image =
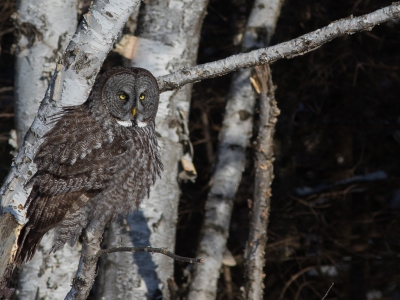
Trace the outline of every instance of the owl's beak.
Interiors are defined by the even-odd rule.
[[[137,112],[137,110],[135,106],[132,110],[132,116],[135,116]]]

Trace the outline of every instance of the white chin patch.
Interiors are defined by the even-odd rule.
[[[138,122],[137,126],[138,124],[138,127],[141,127],[142,128],[147,126],[147,123],[145,122]]]
[[[117,120],[117,123],[125,127],[130,127],[132,126],[132,122],[130,121],[125,121]]]

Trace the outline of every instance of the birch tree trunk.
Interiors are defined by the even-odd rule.
[[[39,145],[44,134],[53,127],[54,123],[46,122],[48,117],[60,111],[62,107],[81,104],[86,100],[98,72],[117,35],[120,31],[139,0],[132,1],[128,0],[97,0],[93,5],[91,11],[85,15],[76,32],[64,53],[48,88],[45,97],[40,106],[38,114],[26,136],[24,142],[17,155],[12,165],[10,172],[4,182],[0,192],[1,196],[0,240],[3,241],[0,245],[0,292],[6,291],[7,279],[11,274],[13,267],[13,257],[17,248],[16,243],[20,230],[26,221],[24,205],[31,190],[23,188],[25,184],[35,172],[36,168],[33,159]]]
[[[243,69],[236,72],[233,78],[228,96],[225,114],[221,131],[218,155],[218,162],[213,175],[213,184],[207,198],[204,223],[202,227],[200,241],[197,251],[198,256],[204,258],[204,264],[196,265],[189,293],[189,299],[216,299],[217,287],[223,255],[226,250],[226,243],[228,238],[231,215],[237,190],[241,180],[245,162],[245,151],[248,146],[252,134],[254,107],[256,97],[250,83],[251,69]],[[252,49],[265,47],[273,35],[283,0],[256,0],[250,15],[242,41],[242,52],[246,52]]]
[[[56,66],[56,62],[62,54],[68,42],[71,38],[77,27],[77,0],[38,0],[34,2],[27,0],[21,0],[19,2],[16,21],[15,19],[17,36],[15,91],[15,118],[18,143],[18,147],[22,146],[24,136],[33,122],[40,104],[44,96],[51,79],[52,74]]]
[[[15,112],[18,146],[22,146],[23,138],[33,121],[51,79],[52,73],[55,68],[57,60],[61,55],[76,29],[77,23],[77,0],[59,0],[55,1],[39,0],[34,3],[27,0],[23,0],[19,2],[17,19],[18,45],[16,56],[15,101]],[[41,245],[32,261],[26,264],[20,273],[17,293],[20,299],[36,299],[36,297],[43,297],[47,299],[60,299],[68,292],[73,275],[77,267],[78,248],[65,247],[56,254],[46,255],[51,248],[52,238],[47,234],[42,240]],[[77,263],[68,263],[73,260]]]
[[[166,92],[160,95],[160,103],[156,121],[156,130],[161,150],[162,160],[164,164],[164,172],[150,193],[150,198],[143,201],[138,212],[131,214],[124,225],[114,223],[108,234],[109,247],[118,246],[122,238],[123,245],[137,247],[141,246],[166,247],[171,251],[174,249],[177,217],[177,210],[180,194],[178,182],[178,165],[183,155],[182,144],[182,122],[188,122],[180,117],[182,113],[188,117],[192,86],[190,83],[177,91]],[[137,31],[138,36],[131,66],[146,68],[156,76],[176,71],[186,66],[194,65],[196,61],[201,27],[205,13],[208,0],[187,1],[183,0],[164,1],[160,0],[152,0],[143,5],[140,13]],[[124,252],[107,255],[105,263],[105,274],[103,294],[104,299],[111,299],[112,295],[117,295],[122,299],[155,299],[162,294],[163,299],[169,299],[168,281],[173,280],[174,262],[169,258],[148,253],[128,254]]]

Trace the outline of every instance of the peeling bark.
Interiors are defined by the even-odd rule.
[[[144,200],[140,207],[139,212],[131,214],[127,219],[128,230],[124,232],[114,224],[109,233],[114,245],[120,240],[114,236],[121,236],[123,242],[135,247],[144,246],[165,247],[172,251],[175,246],[175,237],[177,217],[177,210],[180,194],[178,182],[178,165],[183,153],[181,141],[182,123],[187,121],[180,118],[179,110],[188,116],[192,85],[187,85],[180,90],[161,94],[159,109],[156,120],[156,131],[161,150],[162,160],[164,164],[164,172],[151,191],[149,199]],[[175,0],[167,2],[162,0],[151,0],[141,7],[137,31],[138,36],[131,66],[147,68],[156,76],[175,71],[189,65],[195,64],[196,60],[201,27],[205,13],[208,0],[189,1]],[[124,299],[154,299],[162,294],[163,299],[170,299],[167,280],[173,280],[174,262],[170,258],[159,255],[152,256],[148,253],[135,253],[129,258],[129,262],[133,261],[134,265],[125,263],[128,253],[116,253],[106,256],[105,285],[103,296],[106,299],[112,295],[119,295]],[[115,285],[107,284],[119,275],[124,273],[124,280],[114,280]],[[112,268],[116,264],[118,268]],[[130,287],[129,283],[135,284]]]
[[[209,193],[205,208],[205,216],[200,236],[200,242],[196,253],[206,260],[204,264],[195,266],[195,270],[189,293],[189,299],[216,299],[217,287],[223,255],[226,250],[226,243],[228,238],[230,221],[237,190],[241,180],[245,162],[245,150],[249,145],[252,134],[255,94],[250,83],[251,68],[237,71],[232,80],[228,97],[223,124],[220,134],[220,140],[218,154],[218,162],[213,175],[213,184]],[[265,47],[274,31],[279,14],[282,1],[256,0],[247,24],[242,42],[242,52],[247,51],[256,47]],[[264,17],[267,10],[274,17],[268,19]]]

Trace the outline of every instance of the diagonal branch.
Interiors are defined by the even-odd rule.
[[[157,78],[161,92],[177,89],[189,83],[197,82],[206,79],[224,75],[242,68],[246,68],[268,63],[272,63],[283,58],[292,58],[296,56],[305,54],[318,48],[324,44],[336,38],[361,31],[370,30],[375,26],[393,19],[400,18],[400,2],[396,2],[391,5],[365,15],[358,17],[351,16],[345,19],[333,22],[327,26],[289,41],[277,45],[256,50],[246,53],[231,56],[221,60],[204,64],[189,68],[184,68],[177,72]]]

